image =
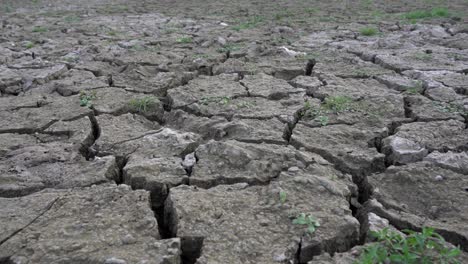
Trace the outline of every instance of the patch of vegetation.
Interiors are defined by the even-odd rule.
[[[441,18],[448,17],[452,14],[451,13],[447,8],[443,7],[437,7],[430,10],[417,10],[409,12],[403,14],[403,18],[407,19],[408,20],[416,20],[432,18]]]
[[[94,100],[97,98],[96,95],[96,91],[82,91],[84,90],[80,91],[79,100],[80,98],[80,106],[85,107],[91,108],[92,106],[92,100]]]
[[[284,204],[286,202],[287,198],[287,193],[285,191],[281,190],[279,193],[279,197],[281,204]]]
[[[240,44],[227,43],[227,44],[223,46],[224,47],[218,49],[217,51],[221,53],[225,53],[235,51],[241,50],[240,49],[244,46]]]
[[[346,96],[331,96],[326,98],[322,106],[325,109],[333,112],[334,113],[339,113],[347,111],[352,110],[354,109],[353,100],[350,98]]]
[[[374,36],[378,34],[379,32],[379,30],[377,28],[373,27],[363,27],[365,28],[361,28],[360,31],[361,35],[368,36]]]
[[[316,218],[315,218],[310,214],[301,213],[294,219],[292,223],[298,225],[306,225],[307,227],[307,232],[310,232],[308,233],[313,234],[320,225],[320,224]]]
[[[192,43],[193,41],[192,37],[179,37],[181,38],[177,38],[176,41],[178,43]]]
[[[350,98],[346,96],[331,96],[326,98],[325,98],[324,102],[318,107],[312,106],[309,101],[306,101],[300,115],[307,118],[311,119],[316,122],[320,123],[321,126],[326,126],[329,122],[329,114],[339,114],[344,112],[351,111],[359,110],[363,111],[368,110],[364,104],[356,103]]]
[[[30,49],[34,47],[35,45],[33,42],[29,41],[27,41],[24,45],[26,49]]]
[[[455,103],[449,103],[437,102],[433,102],[433,105],[441,111],[447,113],[458,113],[462,115],[468,115],[468,111],[465,110],[463,106]]]
[[[458,248],[448,248],[445,241],[440,235],[435,232],[433,228],[424,227],[421,233],[408,230],[403,231],[408,235],[406,237],[396,232],[391,231],[386,228],[378,232],[372,232],[372,235],[377,239],[378,243],[373,244],[366,247],[360,257],[360,260],[354,263],[364,264],[389,263],[403,263],[407,264],[426,263],[445,263],[447,264],[458,263],[457,258],[462,251]]]
[[[238,31],[244,30],[246,29],[250,29],[255,27],[259,24],[264,21],[264,18],[261,16],[254,16],[252,17],[246,21],[243,22],[237,25],[232,27],[233,30]]]
[[[413,55],[413,57],[414,59],[424,61],[429,61],[433,59],[432,54],[423,52],[420,52]]]
[[[37,26],[33,28],[32,32],[39,33],[47,32],[48,30],[47,28],[39,26]]]
[[[405,90],[407,91],[404,92],[408,92],[407,93],[415,95],[416,94],[421,94],[423,91],[423,82],[418,80],[415,85],[416,86],[411,87]]]
[[[155,105],[157,100],[155,97],[151,96],[146,96],[142,98],[135,98],[131,100],[130,99],[129,105],[135,110],[140,113],[145,113]]]

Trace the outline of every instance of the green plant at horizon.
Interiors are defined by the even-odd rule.
[[[436,7],[429,10],[416,10],[405,13],[401,16],[405,19],[414,21],[417,20],[431,18],[441,18],[448,17],[452,14],[451,13],[448,8],[444,7]]]

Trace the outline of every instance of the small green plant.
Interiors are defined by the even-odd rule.
[[[441,263],[452,264],[459,263],[457,259],[461,252],[459,248],[449,248],[443,238],[432,229],[434,228],[424,227],[421,232],[415,232],[411,230],[405,230],[407,237],[396,232],[391,231],[386,228],[378,232],[370,233],[377,239],[377,243],[367,246],[361,254],[359,261],[354,262],[357,264],[372,264],[395,263],[415,264],[420,263]]]
[[[422,89],[418,87],[413,87],[406,89],[406,92],[413,95],[420,94],[422,91]]]
[[[27,42],[26,42],[24,46],[25,46],[26,49],[30,49],[34,47],[34,43],[30,41],[29,41]]]
[[[306,225],[307,227],[307,232],[310,232],[308,233],[313,234],[320,225],[317,219],[315,218],[310,214],[301,213],[301,214],[294,219],[292,223],[298,225]]]
[[[33,28],[32,32],[36,33],[40,33],[47,32],[48,30],[47,28],[39,26],[37,26]]]
[[[239,31],[256,27],[258,24],[264,21],[264,18],[260,16],[254,16],[249,19],[248,20],[237,25],[232,27],[233,30],[238,31]]]
[[[417,94],[421,94],[423,91],[423,85],[422,81],[417,81],[417,83],[415,84],[416,85],[407,89],[406,88],[406,92],[413,95]]]
[[[379,30],[377,28],[373,27],[365,27],[360,29],[360,33],[365,36],[374,36],[378,34],[379,32]]]
[[[346,96],[331,96],[326,98],[322,106],[325,109],[333,112],[334,113],[339,113],[351,110],[353,110],[353,100],[350,98]]]
[[[433,105],[441,111],[447,113],[458,113],[463,115],[467,115],[468,113],[464,108],[463,106],[455,103],[447,103],[437,102],[433,102]]]
[[[432,60],[432,58],[433,58],[431,53],[421,52],[419,52],[413,55],[413,57],[414,59],[422,61],[427,61],[425,62]]]
[[[92,106],[92,100],[96,99],[96,92],[94,91],[90,92],[82,91],[84,90],[80,91],[79,100],[80,98],[80,106],[85,107],[91,108]]]
[[[235,44],[229,43],[223,46],[223,47],[218,49],[217,51],[221,53],[224,53],[236,51],[240,50],[243,46],[240,44]]]
[[[146,96],[142,98],[135,98],[131,100],[130,99],[129,105],[135,109],[137,111],[141,113],[146,113],[156,102],[156,98],[151,96]]]
[[[316,117],[315,120],[316,121],[320,123],[322,127],[323,126],[326,126],[328,124],[329,120],[328,116],[324,116],[320,115]]]
[[[279,193],[279,197],[281,204],[284,204],[286,202],[287,198],[287,193],[285,191],[281,190]]]
[[[190,37],[179,37],[181,38],[177,38],[176,41],[178,43],[192,43],[193,41],[194,40]]]

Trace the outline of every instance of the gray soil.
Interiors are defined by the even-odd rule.
[[[108,264],[143,263],[171,264],[278,263],[353,263],[369,239],[369,232],[388,227],[395,230],[433,228],[449,242],[465,251],[460,262],[467,261],[468,237],[468,4],[465,0],[443,1],[352,1],[144,0],[0,0],[0,263],[104,263]],[[407,12],[443,6],[449,12],[422,19],[405,19]],[[314,233],[292,221],[301,214],[312,215],[321,224]]]

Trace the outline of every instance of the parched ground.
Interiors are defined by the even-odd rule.
[[[443,1],[343,1],[151,0],[139,1],[117,0],[0,0],[0,263],[156,263],[160,264],[193,263],[353,263],[358,258],[360,245],[369,242],[369,231],[385,227],[418,230],[430,225],[449,242],[468,252],[468,4],[465,0]],[[301,214],[314,216],[321,225],[312,234],[305,225],[292,223]]]

